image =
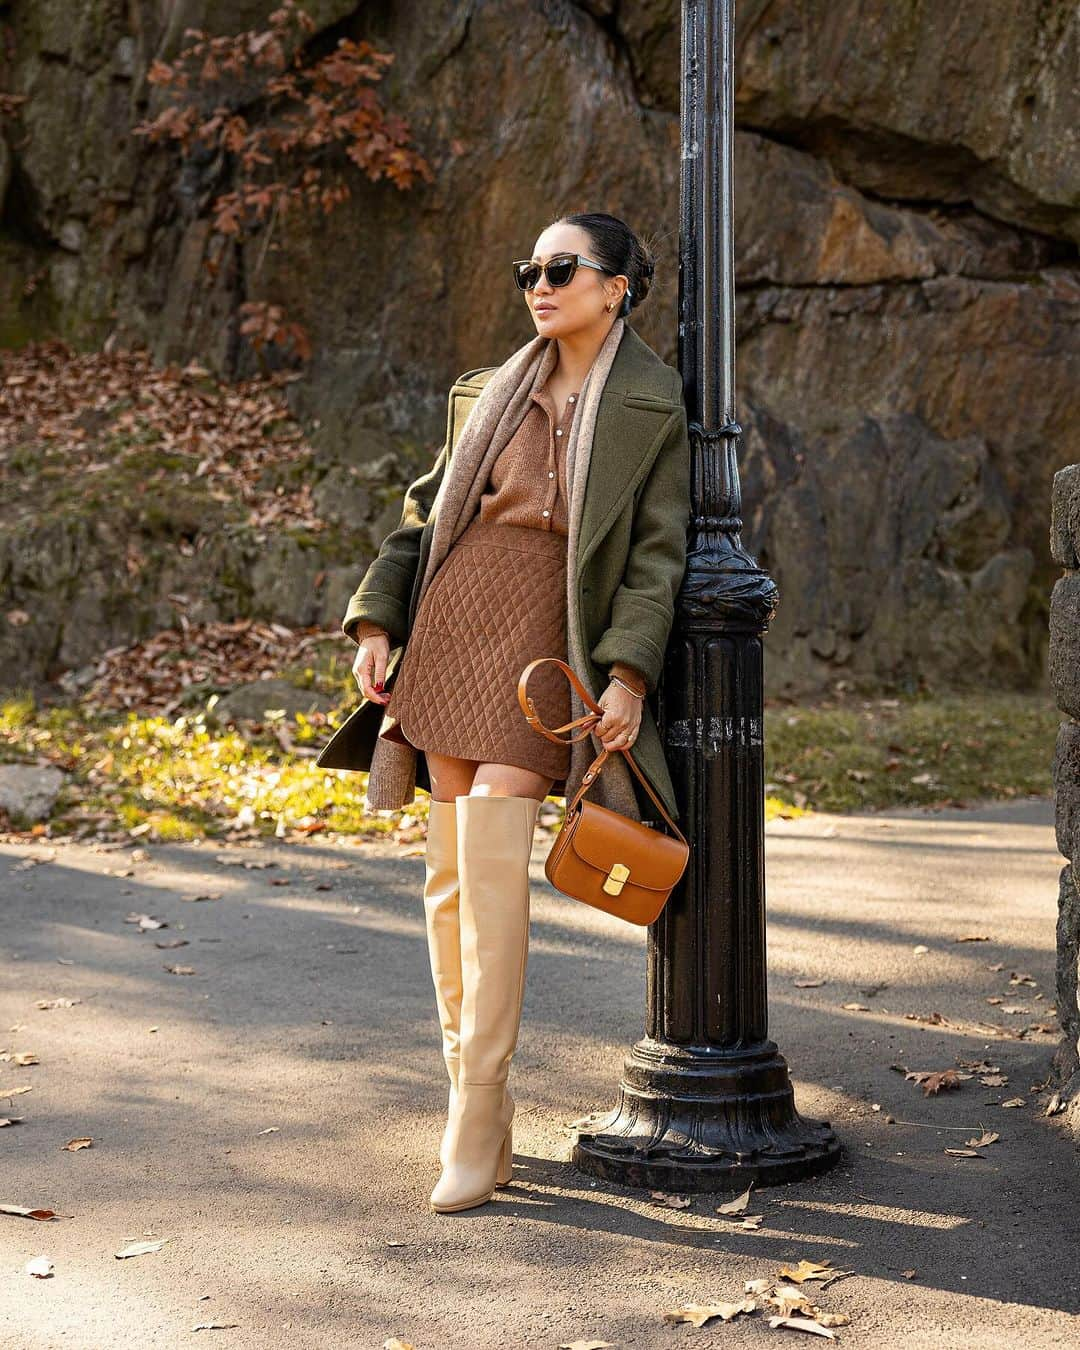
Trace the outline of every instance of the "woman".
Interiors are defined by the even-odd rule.
[[[681,378],[622,321],[647,296],[654,267],[648,251],[624,222],[607,214],[578,214],[559,218],[537,237],[532,258],[513,263],[515,281],[526,301],[538,335],[499,366],[466,372],[451,389],[446,442],[431,470],[408,488],[399,527],[388,536],[351,600],[342,627],[358,644],[353,670],[364,701],[320,755],[321,765],[369,770],[367,802],[372,809],[398,809],[413,799],[416,784],[431,792],[424,897],[429,956],[451,1089],[431,1209],[448,1213],[485,1203],[511,1175],[513,1102],[506,1081],[519,1030],[528,947],[530,853],[540,802],[553,791],[571,798],[596,753],[627,748],[675,819],[679,814],[648,696],[656,691],[686,560],[689,454]],[[517,702],[517,680],[527,662],[547,654],[567,661],[604,711],[589,736],[572,745],[556,744],[532,731]],[[528,687],[543,723],[559,730],[586,711],[557,666],[541,666]],[[611,756],[589,793],[591,799],[640,820],[642,803],[622,755]]]

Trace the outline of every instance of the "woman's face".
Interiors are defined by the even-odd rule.
[[[617,277],[580,265],[567,286],[552,287],[543,272],[534,290],[523,292],[539,336],[563,338],[592,329],[604,330],[615,320],[628,284],[628,278],[621,273]],[[562,253],[579,254],[597,263],[590,237],[581,226],[556,224],[545,229],[537,239],[531,257],[532,261],[545,264],[552,256]],[[604,309],[607,304],[613,305],[611,310]]]

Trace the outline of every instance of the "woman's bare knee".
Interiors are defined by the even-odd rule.
[[[513,796],[532,797],[543,800],[549,793],[555,780],[517,766],[495,763],[478,763],[468,794],[476,796]]]
[[[443,801],[453,801],[457,795],[469,795],[477,765],[477,761],[424,751],[431,785],[431,795],[433,799]]]

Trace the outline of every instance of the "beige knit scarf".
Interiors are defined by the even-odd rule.
[[[475,515],[495,461],[521,423],[530,406],[530,395],[546,381],[557,361],[556,340],[537,336],[514,352],[488,379],[468,415],[431,508],[431,546],[417,598],[417,609],[427,589],[450,550]],[[616,318],[583,383],[567,449],[568,527],[567,550],[567,662],[596,699],[602,691],[596,688],[580,637],[580,621],[575,582],[584,496],[600,399],[625,329],[623,319]],[[366,805],[371,810],[397,810],[414,800],[417,749],[379,736],[376,740],[367,786]],[[589,792],[589,799],[636,820],[641,820],[631,776],[622,755],[612,754]],[[571,746],[571,760],[565,789],[567,802],[575,794],[589,765],[603,747],[598,738],[593,733]],[[573,720],[587,712],[576,692],[570,691]]]

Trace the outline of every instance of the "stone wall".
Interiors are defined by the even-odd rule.
[[[1052,500],[1051,553],[1055,562],[1065,570],[1053,589],[1050,612],[1049,670],[1056,701],[1065,717],[1059,728],[1053,767],[1056,801],[1056,835],[1059,852],[1068,860],[1060,873],[1057,942],[1057,1005],[1064,1038],[1054,1060],[1055,1076],[1061,1086],[1051,1109],[1069,1108],[1070,1119],[1080,1132],[1080,1007],[1078,1003],[1078,960],[1080,956],[1080,464],[1073,464],[1055,474]]]
[[[1080,157],[1076,156],[1078,16],[1073,0],[963,7],[870,0],[744,0],[738,7],[736,178],[737,365],[746,542],[777,579],[782,600],[767,642],[769,692],[796,695],[843,678],[863,687],[1032,687],[1044,681],[1050,562],[1045,556],[1045,503],[1054,472],[1071,460],[1080,405]],[[0,342],[56,331],[80,343],[147,342],[161,360],[195,358],[221,372],[246,373],[251,358],[236,334],[236,308],[246,299],[279,301],[311,331],[315,355],[291,397],[327,454],[349,467],[395,455],[403,442],[438,447],[449,381],[466,368],[500,362],[534,332],[506,267],[557,213],[607,209],[662,240],[656,285],[634,326],[667,360],[676,360],[679,49],[677,0],[380,0],[310,0],[322,50],[341,37],[369,37],[396,57],[381,87],[388,108],[405,117],[436,178],[407,192],[358,178],[352,203],[326,220],[290,219],[258,271],[256,253],[239,253],[207,283],[209,163],[180,167],[172,149],[150,149],[129,133],[161,96],[144,78],[151,59],[174,55],[188,24],[235,32],[264,18],[276,0],[0,0],[0,88],[29,97],[0,144]],[[12,603],[0,576],[0,613]]]

